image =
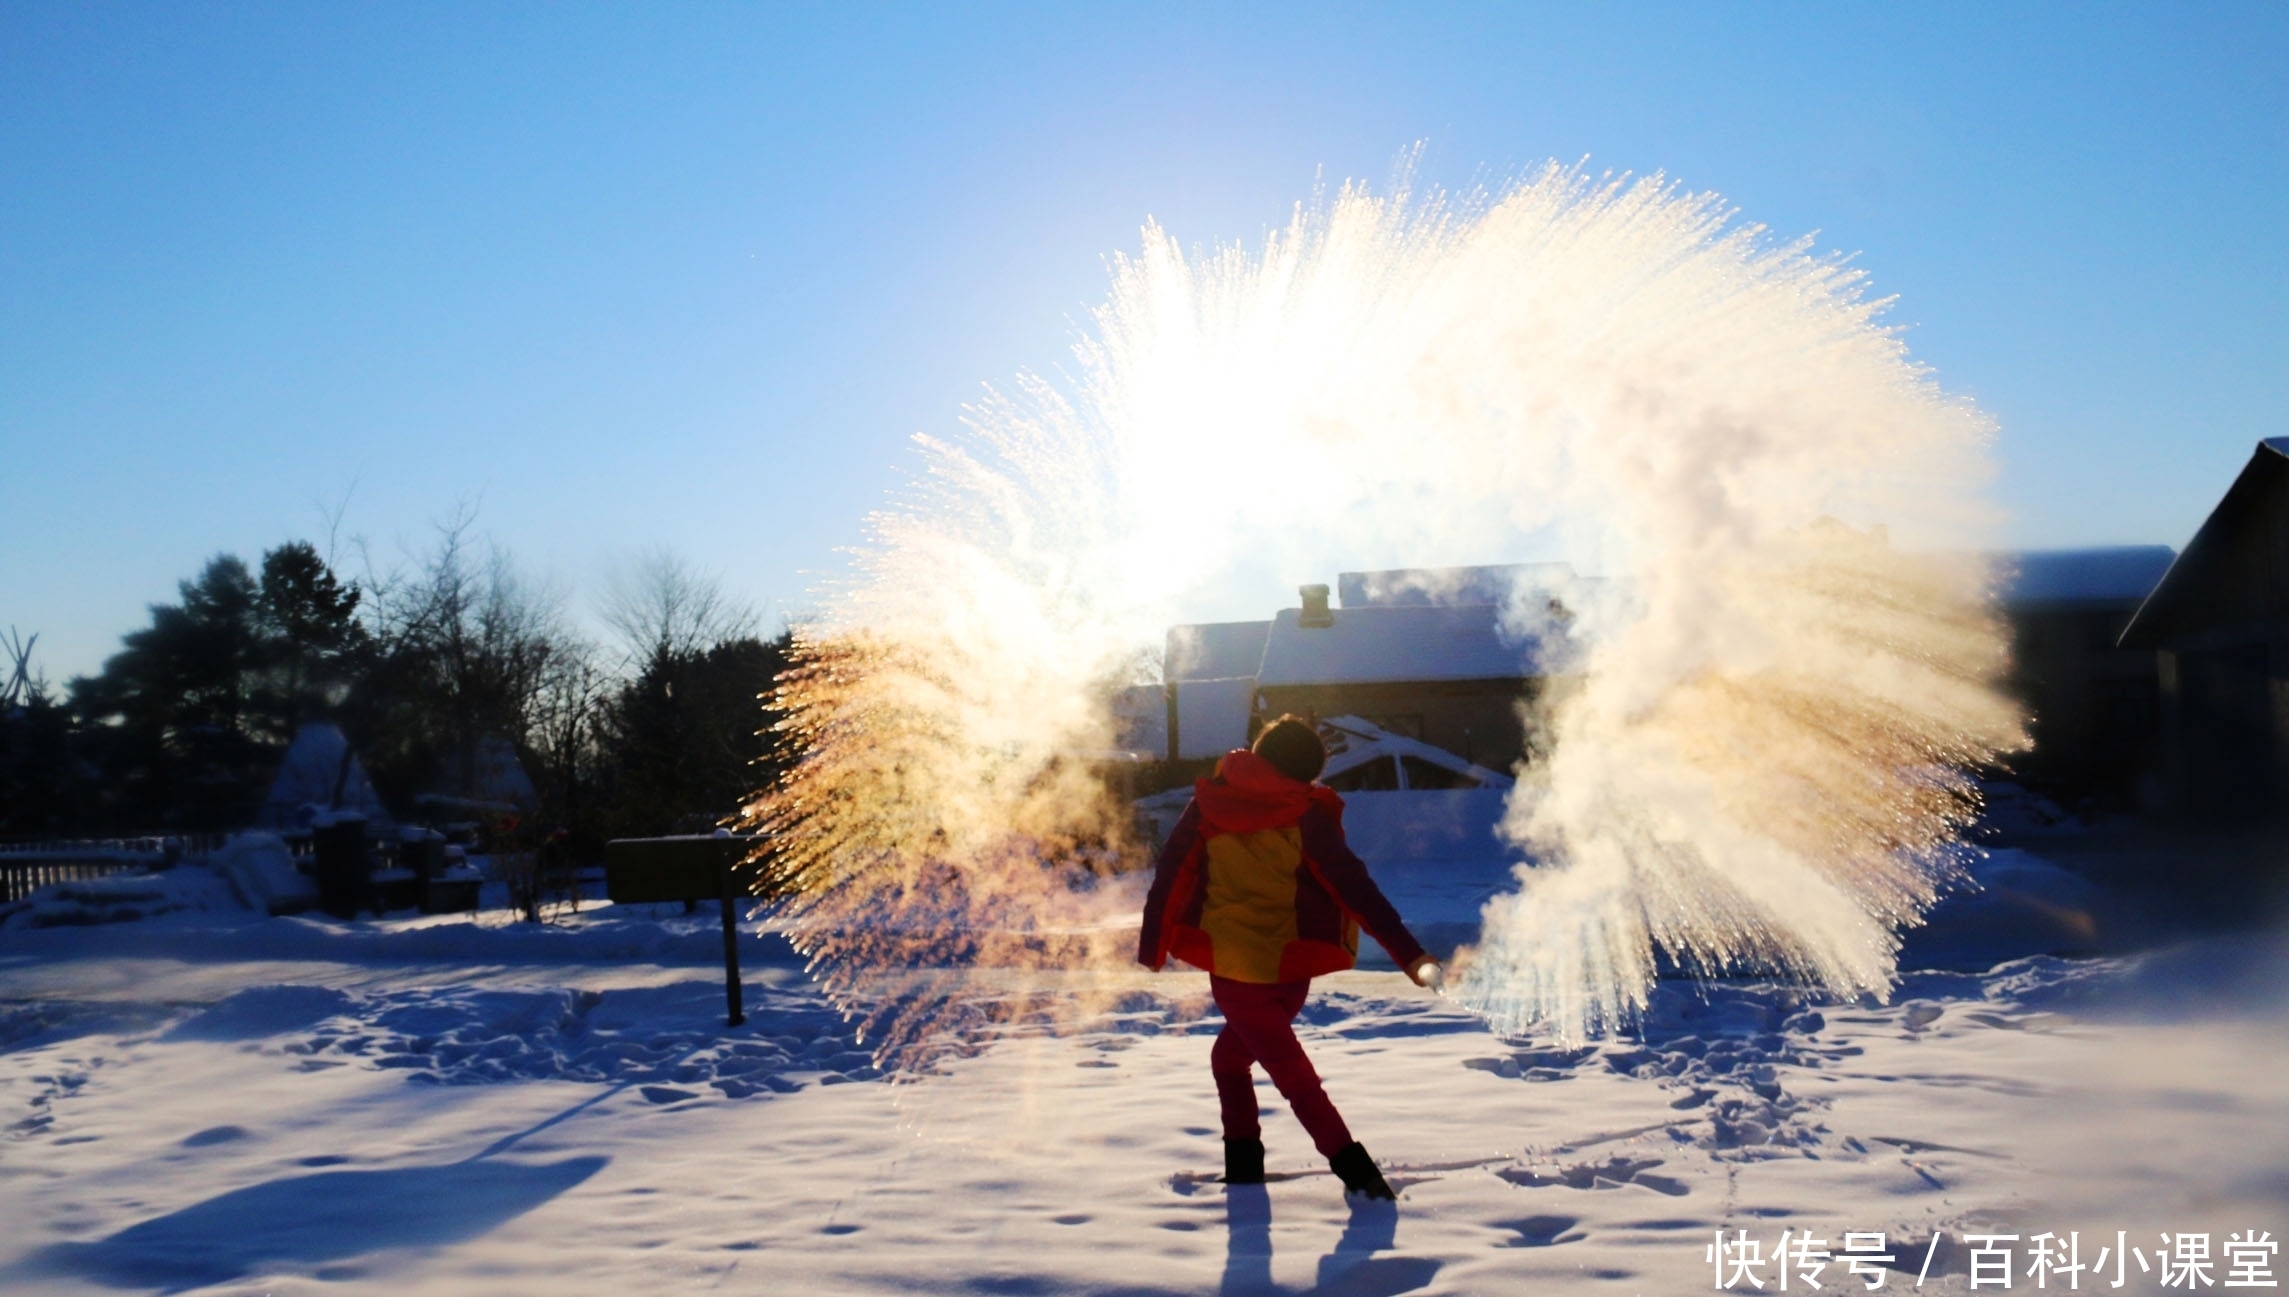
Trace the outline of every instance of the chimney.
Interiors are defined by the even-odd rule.
[[[1329,604],[1329,587],[1324,584],[1312,584],[1299,587],[1302,604],[1298,625],[1303,628],[1329,628],[1333,626],[1334,620]]]

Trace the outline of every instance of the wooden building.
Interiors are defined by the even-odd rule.
[[[1331,606],[1326,585],[1302,586],[1300,604],[1265,621],[1184,625],[1171,628],[1164,657],[1170,757],[1179,760],[1206,759],[1247,743],[1265,722],[1282,714],[1359,717],[1388,733],[1419,741],[1496,769],[1508,769],[1526,750],[1525,709],[1540,695],[1551,669],[1544,643],[1505,630],[1503,601],[1515,590],[1568,577],[1562,565],[1515,566],[1340,574],[1343,606]]]
[[[2265,440],[2130,622],[2119,642],[2124,649],[2155,652],[2159,662],[2164,783],[2167,808],[2185,818],[2289,826],[2289,437]]]
[[[1251,729],[1283,714],[1360,717],[1387,732],[1426,743],[1495,768],[1507,768],[1525,753],[1526,732],[1521,709],[1538,695],[1542,676],[1535,645],[1508,642],[1501,629],[1501,608],[1490,604],[1386,606],[1326,609],[1324,587],[1310,587],[1302,608],[1281,610],[1272,622],[1251,702]]]
[[[2162,797],[2161,691],[2158,656],[2152,649],[2119,645],[2124,629],[2172,562],[2172,550],[2158,545],[2026,552],[2002,556],[2001,604],[2012,634],[2012,671],[2007,685],[2029,712],[2034,747],[2012,761],[2014,775],[2065,805],[2108,810],[2153,809]]]

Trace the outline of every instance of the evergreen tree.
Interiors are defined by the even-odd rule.
[[[71,809],[69,712],[53,697],[44,677],[31,668],[31,655],[39,636],[21,637],[12,629],[0,647],[7,655],[5,684],[0,684],[0,833],[29,836],[58,831],[68,825]]]
[[[620,837],[709,830],[767,780],[777,746],[760,700],[786,665],[791,636],[766,641],[755,634],[755,612],[726,594],[720,580],[665,549],[642,555],[611,583],[601,609],[604,621],[618,634],[629,676],[604,706],[599,725],[609,833]]]
[[[788,664],[791,634],[766,641],[749,635],[701,648],[657,647],[637,677],[622,687],[606,716],[607,751],[614,775],[614,832],[624,835],[706,831],[774,776],[779,755],[777,736],[768,728],[773,718],[760,700]]]
[[[244,562],[226,553],[211,559],[198,577],[180,584],[181,604],[151,606],[151,626],[131,633],[97,676],[73,681],[70,692],[87,753],[100,773],[98,813],[114,827],[221,828],[244,822],[260,797],[260,782],[272,755],[250,728],[251,698],[269,653],[257,616],[258,589]]]
[[[270,736],[289,743],[303,721],[328,712],[342,701],[359,654],[369,641],[357,615],[362,591],[354,584],[343,584],[309,542],[297,541],[273,549],[264,555],[258,603],[261,625],[269,644],[270,678],[264,701]]]

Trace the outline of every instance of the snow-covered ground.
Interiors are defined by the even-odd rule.
[[[1735,1261],[1811,1235],[1841,1254],[1847,1232],[1879,1232],[1896,1263],[1885,1291],[1947,1292],[1970,1290],[1969,1234],[2012,1234],[2013,1290],[2029,1288],[2035,1234],[2075,1232],[2086,1268],[2120,1240],[2136,1250],[2115,1290],[2113,1253],[2080,1289],[2164,1292],[2162,1257],[2206,1234],[2213,1286],[2230,1278],[2229,1235],[2289,1234],[2289,944],[2267,933],[2213,936],[2127,957],[2018,959],[1987,971],[1913,973],[1889,1005],[1822,1005],[1780,986],[1666,984],[1636,1037],[1584,1047],[1492,1037],[1476,1020],[1385,970],[1325,978],[1305,1014],[1307,1043],[1354,1128],[1403,1192],[1398,1206],[1347,1203],[1276,1096],[1265,1089],[1272,1184],[1223,1187],[1198,975],[1138,976],[1120,1011],[1060,1038],[1014,1031],[929,1078],[885,1080],[775,938],[744,938],[749,1022],[725,1029],[715,916],[667,907],[597,907],[539,929],[497,914],[362,922],[256,917],[182,869],[162,884],[114,880],[90,906],[139,907],[150,917],[98,926],[7,926],[0,939],[0,1290],[617,1294],[654,1291],[1084,1293],[1713,1292],[1720,1230]],[[2058,917],[2076,884],[2025,852],[2001,853],[1969,932],[1997,940],[1996,904]],[[1477,883],[1393,877],[1402,905],[1464,904]],[[1836,1261],[1811,1291],[1864,1291]]]

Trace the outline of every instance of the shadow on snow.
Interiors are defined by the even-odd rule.
[[[389,1249],[447,1246],[478,1236],[557,1197],[593,1176],[609,1159],[587,1156],[540,1164],[476,1160],[436,1166],[296,1175],[246,1187],[129,1227],[99,1242],[52,1244],[21,1263],[19,1272],[71,1273],[109,1286],[156,1288],[171,1292],[234,1280],[279,1265],[311,1267]]]
[[[1397,1203],[1347,1196],[1350,1214],[1343,1233],[1329,1253],[1320,1258],[1314,1285],[1299,1297],[1392,1297],[1421,1288],[1432,1280],[1442,1264],[1436,1259],[1374,1256],[1396,1246]],[[1271,1204],[1267,1186],[1257,1184],[1226,1186],[1227,1258],[1217,1297],[1275,1297],[1287,1293],[1272,1278]]]

